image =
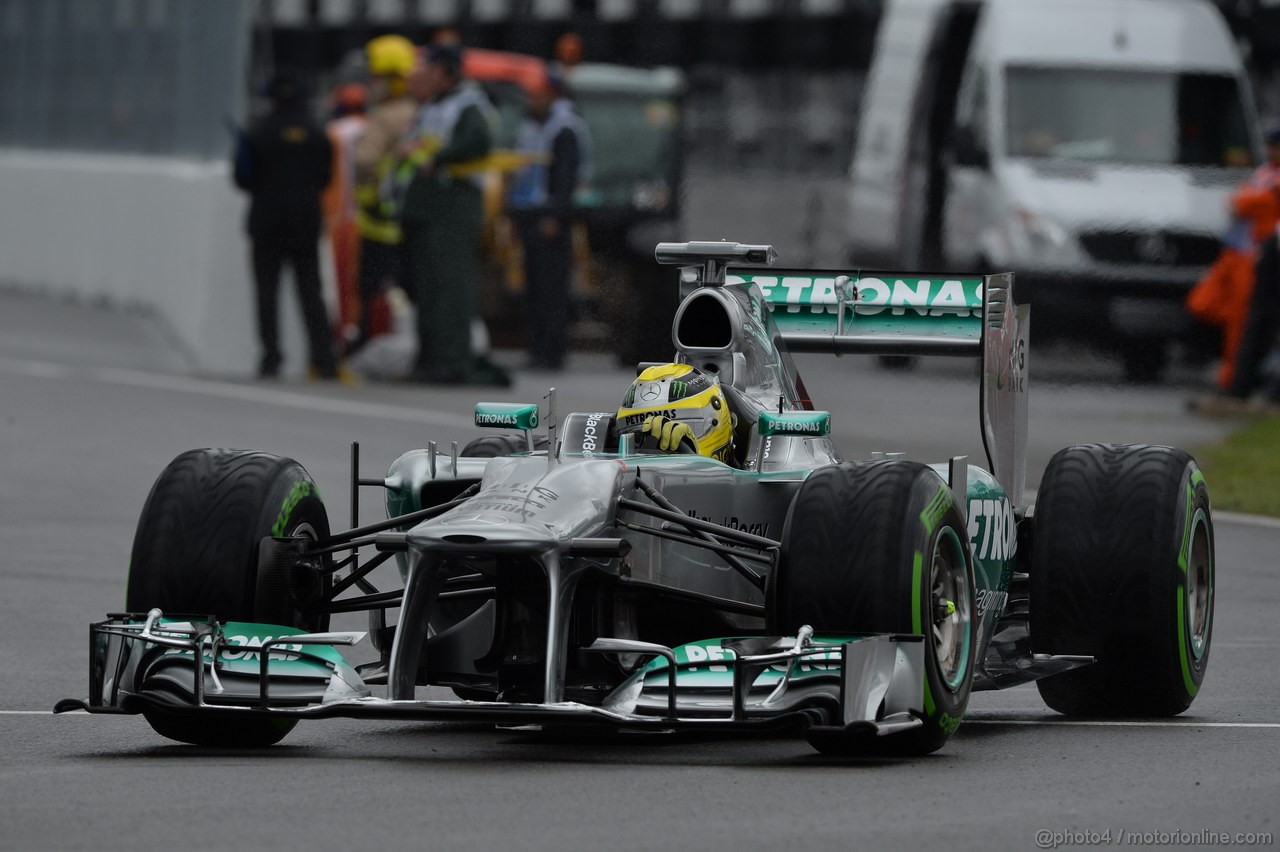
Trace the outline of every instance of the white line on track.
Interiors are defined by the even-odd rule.
[[[1161,720],[1072,720],[1066,719],[1060,720],[1050,719],[1038,720],[982,718],[977,719],[965,718],[963,724],[1011,725],[1057,727],[1139,727],[1182,728],[1247,728],[1280,729],[1280,722],[1204,722]]]
[[[66,365],[49,362],[3,358],[0,362],[0,369],[16,374],[40,378],[57,378],[61,379],[70,378],[74,375],[74,370]]]
[[[285,390],[206,379],[117,368],[81,368],[47,362],[18,359],[0,358],[0,371],[40,378],[71,379],[79,378],[97,382],[157,390],[163,390],[272,405],[289,408],[425,424],[444,427],[465,428],[473,425],[473,421],[467,417],[406,406],[330,398]]]

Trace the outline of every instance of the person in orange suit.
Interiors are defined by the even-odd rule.
[[[1229,393],[1234,381],[1238,353],[1248,318],[1254,286],[1254,271],[1259,247],[1263,241],[1275,233],[1280,221],[1280,126],[1275,126],[1266,133],[1267,160],[1232,197],[1230,203],[1233,223],[1223,239],[1223,249],[1215,263],[1188,295],[1187,308],[1194,317],[1222,329],[1223,341],[1217,383],[1221,391]]]
[[[334,150],[332,177],[321,199],[327,234],[332,251],[337,282],[339,326],[345,344],[351,344],[359,334],[361,303],[358,285],[360,233],[356,221],[354,146],[366,126],[367,87],[359,83],[347,83],[337,87],[330,96],[332,118],[325,126]]]

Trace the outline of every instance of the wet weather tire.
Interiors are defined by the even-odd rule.
[[[483,458],[501,457],[528,452],[528,446],[524,437],[518,435],[498,434],[482,436],[471,441],[463,447],[460,453],[460,457]],[[539,435],[534,437],[534,447],[538,450],[546,449],[549,441],[545,435]]]
[[[304,616],[298,609],[299,583],[289,565],[271,564],[260,570],[259,547],[263,538],[274,536],[303,536],[319,540],[329,536],[327,514],[317,488],[306,470],[295,461],[268,453],[213,449],[187,451],[173,460],[156,480],[142,511],[133,546],[126,599],[127,610],[142,613],[157,607],[169,614],[212,615],[224,621],[262,622],[319,631],[327,628],[327,616]],[[146,717],[159,734],[179,741],[206,746],[266,746],[280,740],[295,723],[273,719],[191,719],[148,709]]]
[[[1050,460],[1039,490],[1036,506],[1030,600],[1031,642],[1035,653],[1093,655],[1098,662],[1038,681],[1040,694],[1050,707],[1069,716],[1172,716],[1187,710],[1201,686],[1209,658],[1214,600],[1214,538],[1207,486],[1193,458],[1182,450],[1164,446],[1091,444],[1064,448]]]
[[[821,752],[836,754],[925,754],[939,749],[960,723],[970,695],[974,663],[974,588],[973,559],[960,505],[940,476],[924,464],[896,461],[848,463],[818,469],[804,482],[793,500],[784,527],[779,565],[770,575],[766,596],[769,633],[790,636],[807,623],[819,634],[878,633],[925,634],[924,727],[884,737],[846,734],[843,730],[822,729],[811,732],[810,741]]]

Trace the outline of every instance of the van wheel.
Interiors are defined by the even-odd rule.
[[[807,623],[819,634],[881,632],[925,635],[925,655],[923,727],[883,737],[866,737],[830,729],[811,732],[810,743],[821,752],[833,754],[922,754],[938,750],[957,728],[967,706],[972,682],[975,648],[973,559],[960,505],[943,480],[924,464],[898,460],[868,463],[848,463],[820,468],[809,476],[793,499],[783,530],[779,564],[770,575],[766,595],[768,633],[790,636]]]

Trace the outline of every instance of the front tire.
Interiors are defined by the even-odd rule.
[[[312,478],[298,462],[268,453],[213,449],[187,451],[173,460],[159,476],[144,504],[133,545],[125,605],[130,612],[144,612],[157,607],[170,614],[214,615],[222,620],[270,623],[313,631],[327,629],[327,615],[304,615],[299,598],[309,590],[286,565],[259,572],[259,546],[264,537],[301,536],[321,541],[329,536],[327,513]],[[295,722],[275,719],[190,719],[156,710],[144,712],[153,729],[167,738],[198,745],[228,747],[266,746],[281,740],[292,728]]]
[[[901,633],[925,634],[924,727],[884,737],[849,736],[842,731],[814,731],[809,740],[820,752],[836,754],[925,754],[939,749],[959,725],[970,695],[975,656],[973,559],[960,505],[944,481],[931,468],[911,461],[836,464],[816,470],[802,485],[792,502],[784,528],[779,565],[770,576],[766,596],[769,633],[792,636],[805,623],[819,633]]]
[[[1050,708],[1069,715],[1104,717],[1133,716],[1169,717],[1187,710],[1198,692],[1206,671],[1211,643],[1215,571],[1213,533],[1207,485],[1193,458],[1182,450],[1164,446],[1091,444],[1059,450],[1047,466],[1035,506],[1030,621],[1032,648],[1038,653],[1094,655],[1098,662],[1036,682],[1042,697]]]

